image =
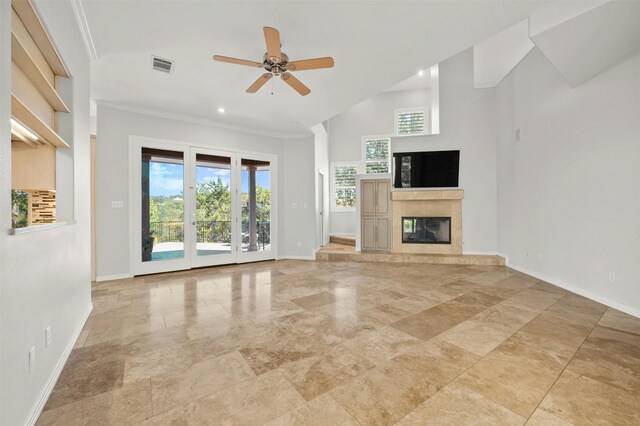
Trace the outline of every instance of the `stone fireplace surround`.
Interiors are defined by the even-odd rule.
[[[392,225],[392,252],[396,253],[429,254],[462,254],[462,200],[464,196],[464,189],[424,189],[422,190],[396,190],[391,192],[391,196],[393,212]],[[421,217],[429,216],[434,217],[451,217],[451,244],[415,244],[402,242],[402,218],[410,216]]]

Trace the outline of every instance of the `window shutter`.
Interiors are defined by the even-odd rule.
[[[410,111],[406,110],[404,111],[398,111],[396,116],[397,128],[396,130],[398,135],[424,134],[426,132],[425,123],[425,110],[414,110]]]

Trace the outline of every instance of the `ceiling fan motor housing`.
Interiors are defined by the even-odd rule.
[[[287,71],[287,67],[286,66],[289,60],[288,56],[282,51],[280,62],[276,58],[272,58],[266,53],[264,54],[263,63],[263,68],[268,71],[277,76]]]

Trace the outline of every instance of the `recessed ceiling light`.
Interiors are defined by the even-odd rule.
[[[424,70],[419,70],[417,74],[419,76],[423,76],[424,74]]]
[[[225,108],[224,107],[220,107],[217,109],[218,113],[222,113],[221,114],[225,112]]]

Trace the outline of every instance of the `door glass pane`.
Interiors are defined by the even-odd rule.
[[[242,241],[241,247],[243,252],[252,251],[266,251],[271,249],[271,185],[270,162],[254,160],[242,159],[241,164],[241,178],[242,198],[241,203],[242,225],[241,235]]]
[[[184,153],[157,149],[143,148],[142,153],[141,187],[142,203],[142,240],[142,262],[177,259],[184,258],[184,201],[183,197],[184,181]]]
[[[196,209],[197,255],[201,256],[231,253],[231,159],[228,157],[196,154]]]

